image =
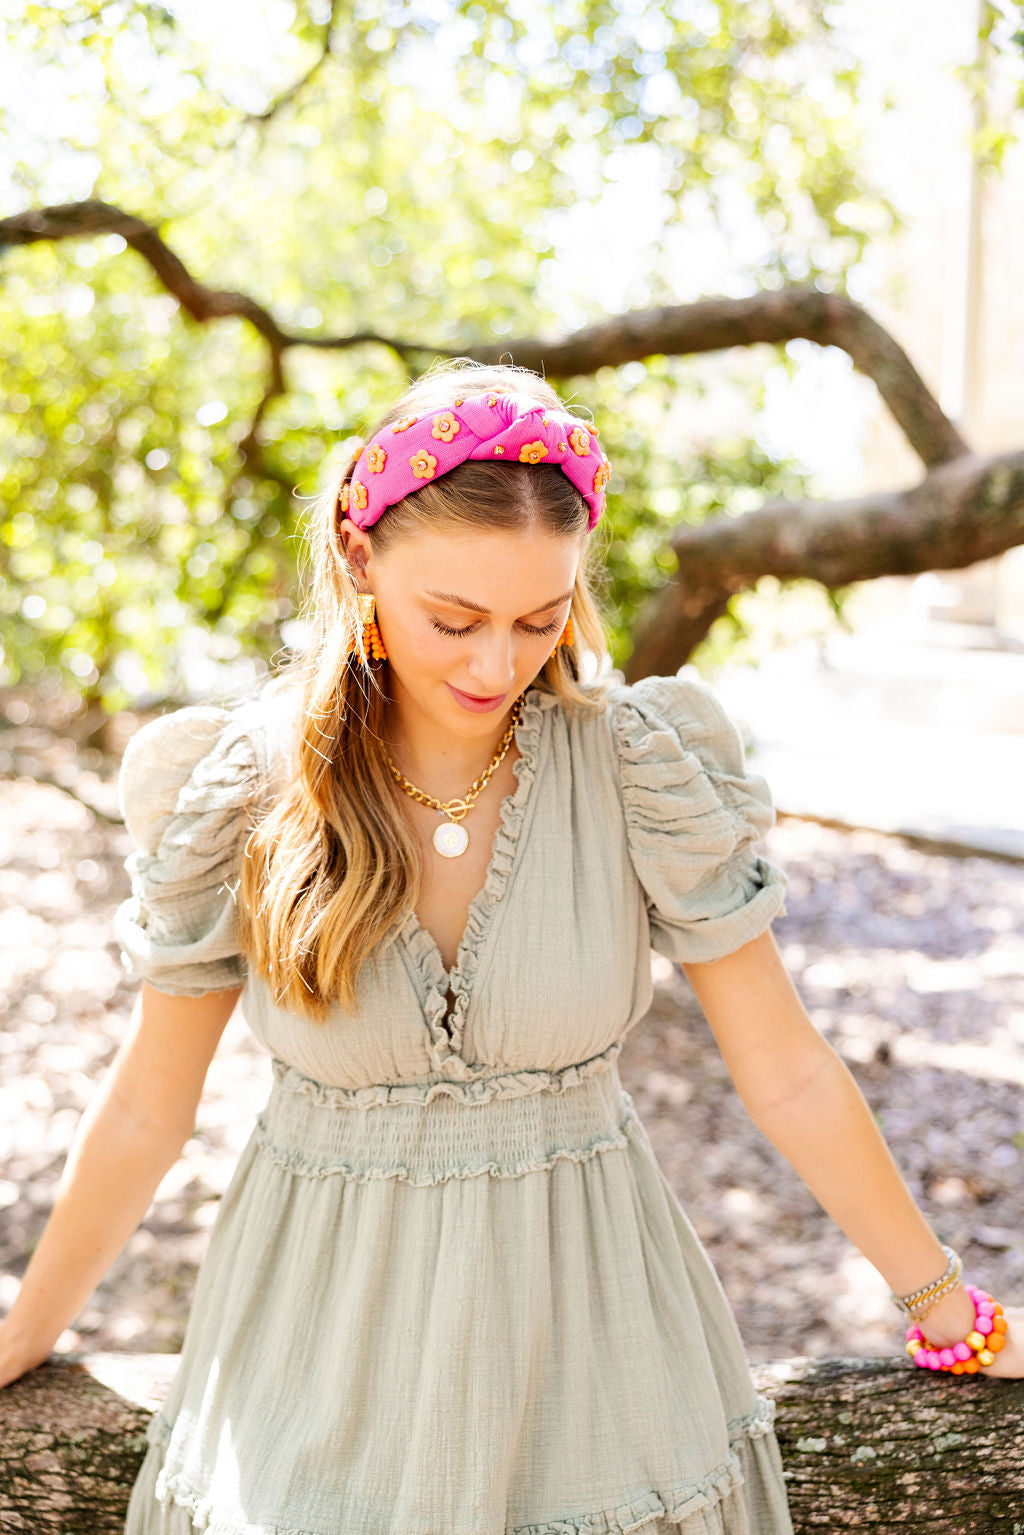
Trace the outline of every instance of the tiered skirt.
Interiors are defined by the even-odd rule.
[[[618,1047],[561,1072],[515,1072],[473,1082],[404,1083],[351,1091],[321,1084],[275,1058],[273,1087],[222,1198],[199,1274],[178,1368],[165,1403],[147,1427],[148,1450],[131,1495],[125,1535],[508,1535],[792,1535],[771,1401],[754,1391],[735,1319],[707,1255],[664,1175],[617,1071]]]

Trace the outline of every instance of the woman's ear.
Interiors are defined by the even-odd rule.
[[[346,557],[352,570],[365,578],[367,556],[369,552],[365,535],[347,516],[340,524],[340,536]]]

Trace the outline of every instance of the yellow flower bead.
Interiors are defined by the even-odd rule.
[[[547,456],[547,447],[540,439],[522,446],[519,455],[519,462],[536,463]]]
[[[365,509],[368,504],[368,492],[366,487],[357,480],[353,480],[351,486],[352,494],[354,505],[359,509]]]
[[[386,452],[380,445],[375,443],[368,453],[368,466],[371,473],[380,473],[385,469],[387,456]]]

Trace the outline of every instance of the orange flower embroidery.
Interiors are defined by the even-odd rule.
[[[352,493],[354,504],[359,510],[366,509],[368,503],[368,494],[366,486],[357,480],[352,480]]]
[[[433,477],[437,463],[437,459],[422,448],[421,450],[408,459],[414,474],[419,478],[428,479]]]
[[[547,447],[542,441],[537,440],[522,447],[519,454],[519,462],[537,463],[547,455]]]
[[[590,440],[588,432],[583,427],[576,427],[569,435],[569,442],[575,453],[580,456],[586,455],[590,450]]]
[[[340,488],[338,503],[341,510],[346,513],[348,512],[350,503],[350,488],[348,482]]]
[[[610,462],[606,459],[604,459],[595,473],[593,485],[593,490],[594,494],[600,493],[608,482],[611,475],[611,469]]]
[[[444,413],[434,417],[432,429],[432,436],[449,443],[460,430],[460,423],[450,414]]]
[[[385,469],[387,455],[379,443],[375,443],[368,453],[368,466],[371,473],[380,473]]]
[[[401,432],[406,430],[416,423],[419,418],[415,416],[408,416],[394,423],[391,428],[393,433]]]

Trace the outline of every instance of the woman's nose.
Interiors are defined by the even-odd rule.
[[[507,690],[515,675],[514,634],[493,627],[489,633],[481,637],[479,645],[475,647],[473,672],[474,688],[482,696],[496,696]]]

